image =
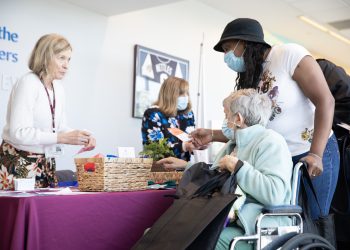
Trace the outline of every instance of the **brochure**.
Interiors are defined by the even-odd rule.
[[[168,128],[169,132],[175,136],[179,139],[184,142],[190,141],[189,135],[185,132],[177,128]]]

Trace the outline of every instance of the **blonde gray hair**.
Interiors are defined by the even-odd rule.
[[[46,75],[50,75],[50,65],[52,60],[54,56],[61,52],[69,49],[72,50],[71,46],[67,39],[60,35],[56,34],[48,34],[43,36],[39,39],[35,45],[30,57],[28,65],[31,70],[37,75],[41,78]]]
[[[170,116],[174,116],[178,113],[177,106],[178,96],[185,94],[189,95],[189,83],[184,79],[173,76],[169,76],[162,84],[158,95],[158,99],[152,104],[159,106],[159,108],[165,115]],[[192,110],[192,105],[191,101],[189,97],[187,108],[183,111],[179,112],[187,113]]]
[[[232,116],[239,112],[243,116],[245,124],[249,127],[254,125],[259,124],[265,127],[271,116],[272,112],[272,103],[270,99],[267,95],[263,94],[259,94],[257,90],[249,88],[251,89],[241,89],[237,91],[232,93],[229,97],[224,100],[229,101],[230,113]]]

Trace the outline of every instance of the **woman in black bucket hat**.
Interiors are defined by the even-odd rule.
[[[331,129],[334,110],[334,101],[322,72],[320,68],[309,52],[303,47],[293,43],[270,46],[264,39],[263,29],[258,21],[248,18],[238,18],[227,24],[218,43],[214,46],[214,50],[224,53],[224,60],[228,67],[237,72],[235,89],[256,88],[262,93],[269,96],[273,104],[272,108],[273,112],[267,127],[279,132],[286,140],[290,150],[294,164],[300,160],[308,162],[308,171],[311,177],[321,205],[321,213],[312,195],[308,195],[313,219],[328,215],[338,176],[339,168],[339,153],[336,139]],[[224,121],[222,130],[198,129],[192,133],[193,140],[196,145],[203,145],[213,141],[227,142],[227,122]],[[220,238],[217,248],[228,248],[229,238],[224,238],[230,234],[225,234],[226,228]]]
[[[227,25],[224,30],[220,40],[214,47],[214,50],[221,52],[229,51],[228,56],[225,57],[225,61],[230,60],[232,61],[229,56],[236,50],[242,52],[239,58],[228,65],[231,69],[239,73],[239,80],[237,83],[237,89],[246,88],[256,88],[253,83],[259,80],[262,70],[262,65],[265,53],[272,47],[264,41],[264,35],[263,30],[259,22],[255,20],[247,18],[240,18],[234,20]],[[243,62],[244,59],[245,65]]]

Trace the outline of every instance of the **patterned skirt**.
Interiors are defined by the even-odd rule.
[[[35,186],[39,188],[44,187],[56,187],[57,181],[55,175],[56,164],[54,158],[45,158],[45,154],[38,154],[20,150],[17,149],[8,143],[3,141],[0,147],[0,190],[14,190],[14,183],[13,179],[18,178],[31,178],[35,177],[36,181]]]

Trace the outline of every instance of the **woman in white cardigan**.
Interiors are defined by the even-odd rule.
[[[0,147],[0,189],[6,190],[13,189],[13,178],[25,178],[36,177],[36,187],[43,187],[54,186],[56,182],[55,177],[55,162],[54,157],[62,153],[62,144],[83,145],[84,150],[92,150],[95,146],[96,142],[89,132],[81,130],[72,130],[67,126],[65,116],[65,99],[63,87],[55,80],[61,80],[67,72],[71,56],[72,48],[69,42],[62,36],[55,34],[49,34],[41,37],[37,42],[32,52],[29,62],[29,67],[31,71],[20,78],[13,88],[9,100],[7,109],[6,122],[2,135],[3,140]]]

